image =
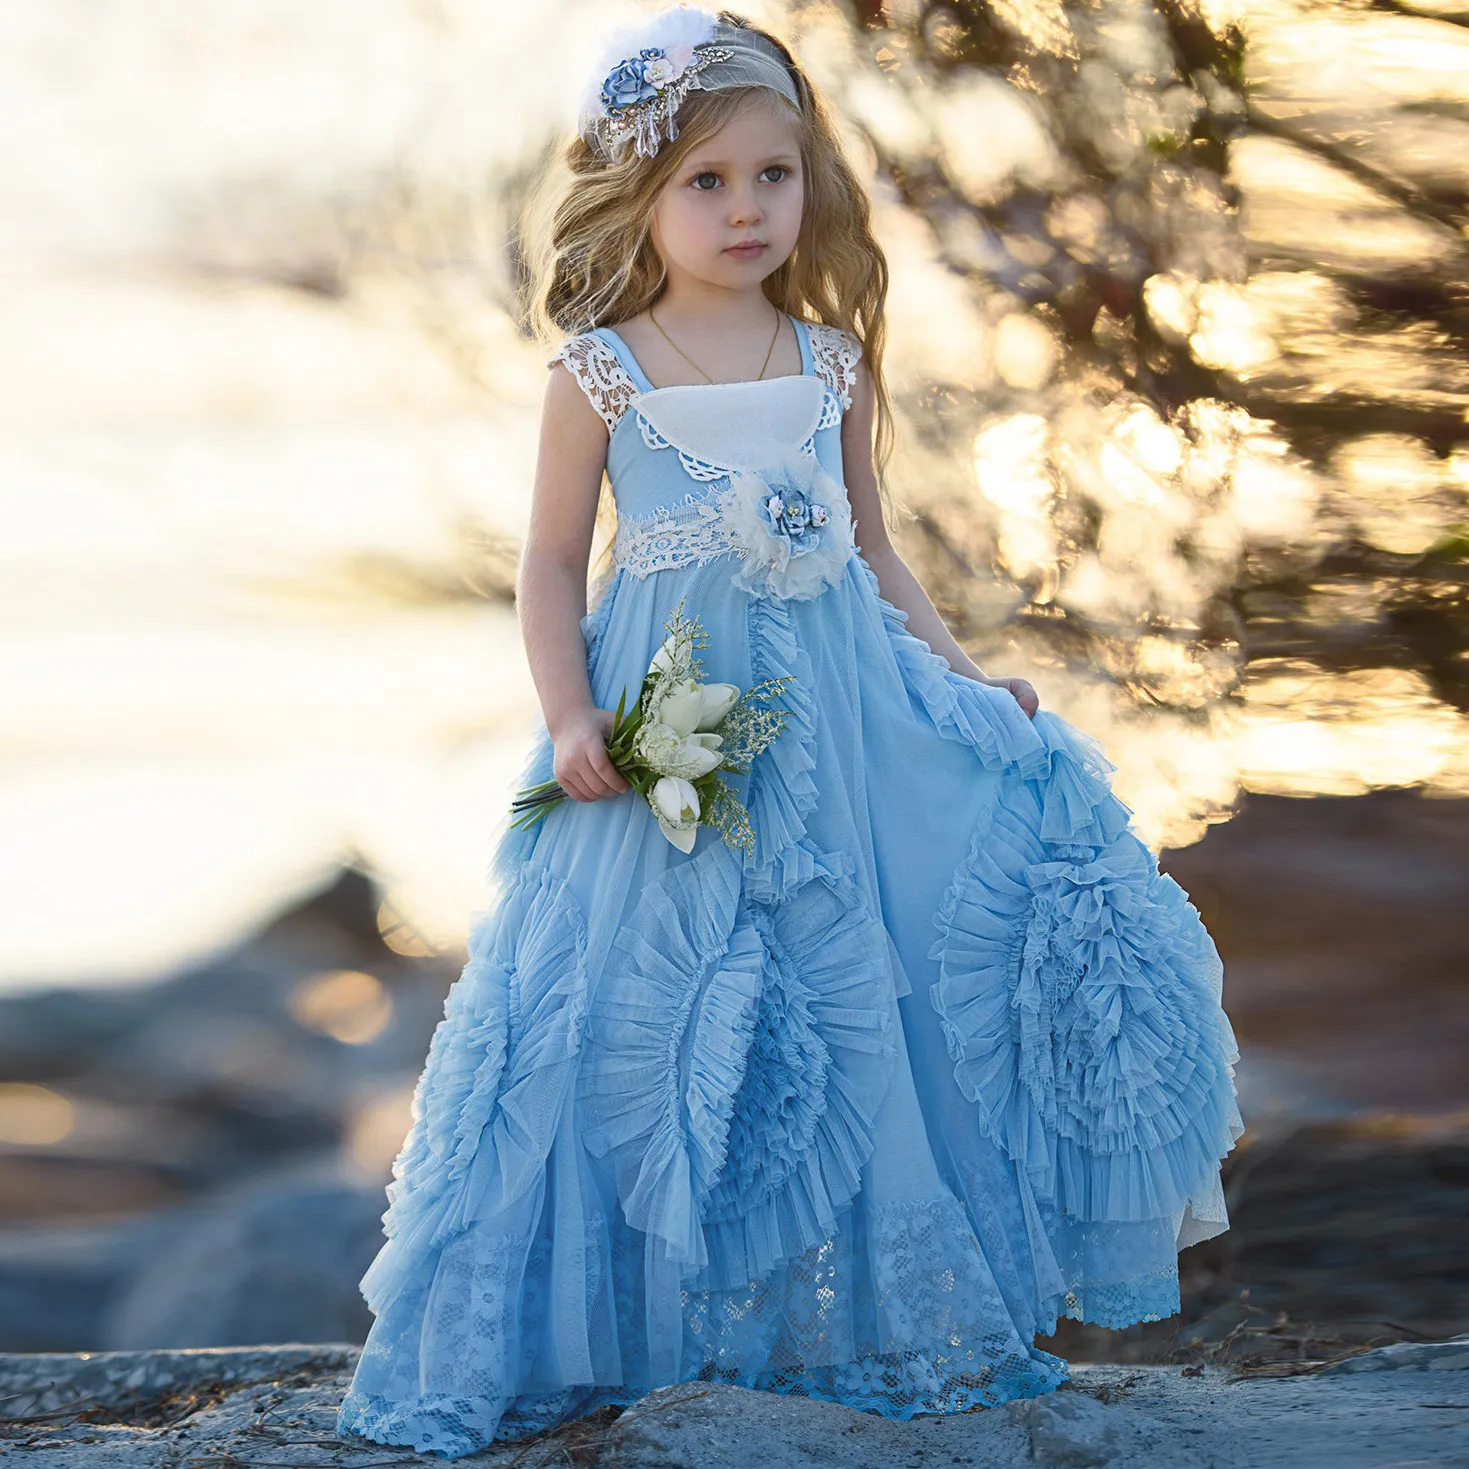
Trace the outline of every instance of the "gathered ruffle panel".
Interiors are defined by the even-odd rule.
[[[468,961],[449,993],[414,1095],[412,1126],[394,1166],[383,1223],[388,1239],[362,1281],[363,1296],[376,1313],[446,1242],[473,1223],[506,1211],[540,1183],[585,1027],[588,993],[585,968],[586,926],[580,906],[563,878],[546,868],[528,864],[496,906],[477,917],[470,932]]]
[[[955,1080],[989,1134],[1025,1173],[1039,1200],[1082,1222],[1175,1219],[1191,1204],[1203,1210],[1217,1197],[1217,1166],[1243,1131],[1233,1080],[1239,1049],[1221,1002],[1222,964],[1196,909],[1129,827],[1131,812],[1109,788],[1113,767],[1095,740],[1044,709],[1030,719],[1008,692],[961,676],[906,628],[907,614],[882,598],[875,574],[859,556],[909,692],[944,736],[970,745],[986,766],[1005,774],[934,916],[939,977],[929,993],[954,1063]]]
[[[1130,833],[1100,851],[1073,848],[1065,856],[1036,838],[1025,792],[1006,792],[980,826],[934,920],[940,934],[930,952],[941,968],[931,994],[955,1063],[955,1079],[992,1136],[1027,1173],[1038,1196],[1083,1220],[1131,1222],[1180,1215],[1193,1197],[1201,1196],[1242,1129],[1232,1082],[1238,1046],[1218,1001],[1222,969],[1197,915],[1173,880],[1159,873],[1147,848]]]
[[[761,989],[742,1084],[733,1099],[725,1166],[711,1188],[705,1210],[708,1265],[694,1284],[698,1288],[739,1288],[831,1235],[838,1214],[855,1196],[874,1143],[874,1120],[891,1079],[898,1045],[891,949],[854,878],[849,854],[821,852],[803,837],[800,864],[814,873],[778,903],[749,902],[748,911],[759,935],[764,957]]]
[[[739,861],[718,843],[671,867],[646,889],[617,936],[590,1012],[579,1086],[583,1140],[591,1154],[611,1161],[625,1219],[659,1242],[658,1260],[679,1266],[679,1278],[691,1285],[743,1284],[829,1234],[837,1212],[856,1194],[896,1052],[887,949],[851,875],[850,858],[821,852],[804,838],[796,869],[812,874],[777,904],[757,903],[741,887]]]
[[[764,948],[742,900],[738,858],[712,840],[698,854],[673,865],[647,886],[615,938],[591,1011],[579,1085],[583,1141],[592,1155],[610,1159],[627,1223],[662,1242],[664,1258],[689,1270],[707,1263],[701,1207],[724,1156],[733,1098],[742,1078],[760,990]]]

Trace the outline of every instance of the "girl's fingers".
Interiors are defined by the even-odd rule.
[[[605,777],[601,770],[597,769],[588,776],[588,785],[595,793],[597,799],[619,794],[618,788]]]
[[[573,799],[583,802],[593,799],[586,787],[579,772],[569,772],[558,777],[562,786]]]
[[[604,748],[592,756],[596,773],[600,776],[608,794],[620,794],[629,788],[625,780]]]
[[[577,799],[589,802],[620,793],[629,788],[604,751],[600,760],[592,754],[572,772],[560,778],[563,786]]]

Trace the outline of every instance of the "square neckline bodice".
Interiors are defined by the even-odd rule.
[[[796,336],[803,369],[799,374],[784,374],[777,377],[719,382],[653,385],[626,340],[612,326],[598,326],[590,334],[602,337],[613,350],[641,396],[691,390],[704,390],[712,388],[746,388],[801,380],[814,376],[814,356],[806,323],[786,311],[781,314],[790,321]]]

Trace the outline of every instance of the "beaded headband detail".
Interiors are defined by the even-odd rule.
[[[649,159],[678,135],[676,114],[691,90],[717,90],[738,86],[763,86],[775,91],[799,108],[798,92],[781,57],[764,37],[719,22],[717,18],[691,6],[681,5],[665,11],[641,26],[619,32],[611,42],[582,106],[580,133],[608,162],[620,160],[630,143],[638,155]]]

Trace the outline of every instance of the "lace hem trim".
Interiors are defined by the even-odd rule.
[[[829,1367],[767,1371],[751,1375],[704,1365],[694,1376],[664,1386],[675,1390],[698,1383],[718,1382],[786,1396],[808,1397],[904,1422],[921,1415],[946,1416],[1049,1394],[1071,1378],[1065,1360],[1039,1348],[1031,1348],[1025,1358],[1013,1353],[999,1361],[958,1370],[941,1358],[925,1352],[884,1353]],[[518,1396],[494,1428],[484,1427],[494,1412],[475,1400],[434,1394],[407,1411],[375,1395],[352,1393],[343,1401],[338,1432],[388,1446],[405,1446],[452,1460],[501,1444],[518,1443],[609,1405],[626,1409],[653,1389],[641,1384],[598,1387],[579,1386],[544,1394]]]

